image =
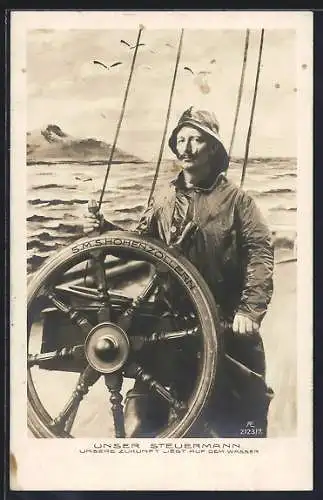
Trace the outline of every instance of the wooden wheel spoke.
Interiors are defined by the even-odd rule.
[[[59,310],[68,316],[72,322],[76,323],[86,334],[93,328],[92,324],[88,320],[87,318],[74,308],[70,305],[66,303],[52,290],[47,290],[47,296],[55,306]]]
[[[156,272],[146,286],[142,292],[137,297],[133,299],[131,304],[121,316],[118,321],[118,325],[124,330],[127,331],[131,325],[132,319],[135,313],[140,307],[143,303],[149,299],[156,289],[160,280],[160,275]]]
[[[153,391],[167,401],[171,407],[177,415],[182,415],[187,409],[187,405],[183,402],[176,399],[170,390],[153,378],[153,376],[146,372],[144,370],[141,366],[137,365],[135,372],[136,374],[136,379],[141,381],[148,385],[149,389]]]
[[[64,427],[64,431],[68,433],[70,433],[72,429],[79,407],[79,405],[77,405],[71,412],[65,423]]]
[[[166,332],[155,332],[149,335],[145,336],[136,335],[129,338],[133,351],[138,351],[142,349],[146,345],[158,344],[162,342],[166,342],[180,339],[193,338],[197,337],[199,333],[199,329],[196,325],[196,327],[189,328],[181,330]]]
[[[89,260],[88,261],[88,265],[87,270],[90,270],[93,275],[95,284],[100,298],[103,299],[108,295],[108,285],[106,276],[104,263],[105,261],[105,255],[100,251],[93,251]]]
[[[27,363],[28,368],[35,366],[39,366],[43,363],[46,363],[47,361],[68,359],[72,358],[73,359],[78,358],[76,359],[84,358],[84,345],[78,345],[69,348],[65,347],[59,350],[48,352],[36,354],[28,354]]]
[[[76,297],[86,299],[90,301],[95,301],[96,304],[100,299],[99,293],[97,289],[85,286],[79,285],[79,280],[75,280],[75,283],[71,282],[67,284],[63,284],[55,286],[54,290],[58,292],[62,292]],[[109,290],[109,296],[111,304],[119,304],[124,307],[131,305],[132,300],[131,298],[123,294],[113,291]]]
[[[155,332],[150,335],[145,337],[145,343],[150,344],[167,341],[182,339],[190,337],[195,337],[199,334],[199,330],[198,326],[181,330],[167,332]]]
[[[113,415],[115,438],[125,438],[125,432],[124,417],[122,401],[123,398],[120,392],[122,387],[123,379],[122,374],[119,372],[113,374],[105,375],[105,383],[111,395],[110,398],[112,415]]]
[[[106,276],[104,264],[105,258],[105,254],[100,251],[93,251],[89,260],[89,268],[93,270],[94,277],[94,281],[97,289],[97,300],[102,304],[98,312],[98,322],[110,321],[111,317],[111,302],[109,293],[108,288],[108,284]]]
[[[55,289],[59,292],[64,292],[77,297],[86,299],[90,300],[94,300],[98,299],[99,295],[97,289],[92,288],[84,286],[73,284],[63,284],[55,287]]]
[[[61,431],[70,432],[76,416],[80,404],[84,397],[88,392],[89,388],[98,380],[101,374],[88,365],[80,376],[78,380],[77,384],[70,398],[66,404],[64,408],[56,418],[52,420],[51,427],[57,431]]]

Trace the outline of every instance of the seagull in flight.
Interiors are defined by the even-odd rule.
[[[197,73],[194,72],[190,67],[186,66],[185,65],[184,70],[185,70],[189,71],[191,74],[195,76],[196,75],[204,75],[211,74],[211,72],[207,71],[200,71]]]
[[[195,75],[194,71],[190,68],[186,66],[185,65],[184,70],[190,71],[189,72],[193,75]]]
[[[130,50],[131,50],[135,49],[136,45],[133,45],[133,46],[129,43],[126,41],[122,39],[121,41],[120,39],[120,43],[121,43],[128,46]],[[140,46],[144,46],[147,44],[142,43],[140,43],[139,42],[138,47]]]
[[[115,67],[119,65],[123,64],[123,63],[119,61],[114,63],[109,66],[108,66],[101,62],[96,60],[95,61],[94,59],[93,64],[99,65],[103,67],[108,70],[111,68]]]
[[[84,182],[92,181],[94,179],[90,178],[92,177],[84,178],[78,176],[75,176],[76,181],[77,180],[80,180]]]
[[[124,44],[125,45],[130,49],[128,50],[132,50],[136,48],[136,46],[140,47],[141,46],[146,46],[146,44],[144,43],[140,43],[137,45],[132,45],[128,42],[122,39],[121,41],[120,39],[120,43]],[[149,49],[151,53],[155,53],[155,51],[154,51],[150,49]]]

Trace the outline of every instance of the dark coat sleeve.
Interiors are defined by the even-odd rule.
[[[103,218],[102,223],[101,231],[103,232],[112,231],[122,231],[125,229]]]
[[[273,291],[273,282],[274,254],[270,231],[253,199],[243,191],[240,191],[237,197],[236,208],[236,215],[239,228],[238,232],[239,236],[242,254],[242,262],[244,273],[244,280],[240,303],[237,311],[246,315],[259,323],[261,323],[271,299]]]
[[[157,238],[158,236],[158,230],[156,214],[156,207],[155,200],[153,199],[146,208],[141,216],[137,225],[135,228],[135,231],[142,235],[150,236]]]

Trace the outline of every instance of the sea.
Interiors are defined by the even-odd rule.
[[[102,164],[60,163],[52,164],[35,164],[27,166],[27,183],[28,187],[27,204],[27,271],[29,275],[34,273],[44,261],[54,255],[58,250],[83,236],[81,219],[87,211],[88,200],[99,200],[107,165]],[[297,171],[297,163],[295,158],[258,158],[250,159],[247,166],[244,189],[252,195],[272,230],[276,250],[292,250],[296,236],[297,198],[296,193]],[[127,229],[134,227],[147,203],[156,166],[152,163],[130,163],[120,164],[114,163],[111,168],[102,205],[102,212],[107,219]],[[179,170],[174,161],[162,161],[156,189],[160,189],[176,176]],[[243,161],[237,159],[231,162],[228,174],[230,180],[239,185]]]

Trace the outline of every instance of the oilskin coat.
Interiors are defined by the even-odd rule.
[[[168,244],[174,242],[181,234],[186,224],[192,220],[196,228],[193,238],[183,248],[183,252],[199,271],[211,289],[218,307],[220,319],[231,321],[237,312],[247,316],[260,324],[265,314],[273,292],[273,278],[274,256],[270,232],[259,210],[251,197],[228,180],[221,169],[214,169],[213,174],[203,184],[187,190],[184,185],[182,172],[165,190],[156,192],[155,197],[143,215],[137,228],[139,232],[162,240]],[[205,419],[211,427],[221,437],[248,437],[266,437],[268,408],[274,392],[265,384],[266,366],[263,345],[260,333],[249,337],[235,334],[229,329],[224,334],[224,351],[263,378],[251,377],[228,364],[213,393],[205,412]],[[211,435],[202,427],[193,429],[192,437]],[[161,362],[161,371],[165,362],[165,358]]]
[[[194,264],[204,278],[214,295],[221,317],[230,320],[237,311],[260,323],[265,314],[273,292],[273,268],[274,262],[270,231],[254,201],[247,193],[237,187],[221,173],[201,185],[188,191],[184,187],[182,173],[164,190],[156,194],[155,198],[145,212],[138,226],[140,232],[160,239],[169,244],[174,241],[188,221],[193,221],[197,228],[188,248],[184,252],[189,260]]]

